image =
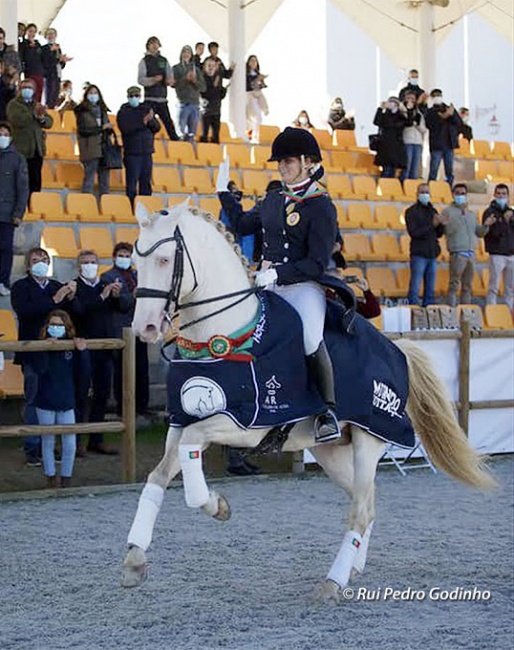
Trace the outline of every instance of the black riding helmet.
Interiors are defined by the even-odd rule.
[[[267,162],[277,161],[289,157],[299,157],[303,155],[312,159],[313,161],[318,162],[322,160],[321,152],[318,144],[315,138],[309,131],[299,128],[288,127],[273,140],[271,156]]]

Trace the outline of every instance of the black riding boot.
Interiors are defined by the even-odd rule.
[[[334,410],[336,405],[334,380],[332,364],[324,341],[322,341],[317,351],[313,354],[306,357],[309,374],[315,383],[327,407],[327,411],[317,416],[315,422],[315,441],[319,443],[331,442],[341,437],[341,431]]]

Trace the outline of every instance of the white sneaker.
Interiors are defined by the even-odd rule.
[[[9,296],[11,293],[10,289],[7,287],[2,283],[0,283],[0,296]]]

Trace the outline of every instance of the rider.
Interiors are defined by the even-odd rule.
[[[324,187],[317,182],[323,175],[320,149],[316,140],[307,130],[288,127],[273,141],[270,161],[277,161],[283,187],[268,193],[263,201],[247,212],[227,189],[229,178],[229,161],[221,162],[216,187],[223,209],[231,222],[233,231],[240,235],[248,235],[262,230],[263,250],[260,270],[255,277],[256,285],[275,292],[294,307],[302,320],[304,346],[309,372],[327,406],[326,411],[316,417],[315,436],[317,442],[330,442],[342,436],[335,413],[335,391],[332,365],[323,337],[326,302],[324,290],[317,282],[325,271],[330,260],[337,232],[337,212]]]

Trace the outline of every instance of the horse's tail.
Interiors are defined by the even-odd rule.
[[[449,396],[444,385],[437,375],[429,358],[423,350],[407,339],[402,339],[395,342],[407,358],[409,381],[409,396],[406,407],[407,412],[432,462],[440,469],[452,477],[477,489],[485,490],[493,488],[496,483],[485,465],[484,458],[475,452],[470,445],[455,416]]]

